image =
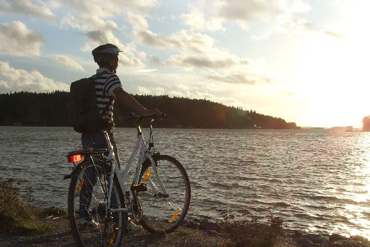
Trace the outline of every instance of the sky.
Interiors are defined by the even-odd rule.
[[[0,0],[0,94],[21,91],[38,92],[69,91],[70,83],[78,79],[93,75],[97,68],[90,51],[101,44],[113,43],[125,51],[120,54],[117,74],[120,78],[124,89],[131,94],[168,95],[172,97],[182,97],[204,99],[280,118],[304,127],[362,126],[363,117],[370,115],[370,102],[368,98],[370,86],[367,59],[370,55],[370,28],[366,24],[370,23],[370,1],[364,0],[158,0]]]

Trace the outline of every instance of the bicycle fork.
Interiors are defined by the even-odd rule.
[[[158,188],[156,184],[155,185],[151,179],[147,179],[148,182],[152,189],[156,192],[154,196],[162,197],[167,198],[169,195],[162,181],[158,172],[157,171],[157,165],[152,156],[153,155],[147,154],[146,153],[146,158],[150,160],[152,170],[152,174],[154,173],[155,178],[156,176],[156,181],[158,182],[160,189]],[[149,178],[149,175],[148,176]]]

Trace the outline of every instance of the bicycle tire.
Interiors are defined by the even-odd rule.
[[[157,188],[160,188],[156,175],[154,173],[149,160],[147,160],[143,163],[142,170],[140,174],[140,183],[146,184],[147,191],[142,191],[136,192],[140,201],[143,212],[142,219],[139,221],[143,228],[152,233],[168,233],[174,231],[183,221],[189,209],[191,193],[191,189],[188,176],[183,166],[175,158],[164,155],[155,155],[153,158],[155,162],[157,171],[163,184],[168,193],[168,197],[162,196],[158,196],[158,191],[154,191],[150,183],[154,183]]]
[[[122,240],[125,217],[126,213],[121,212],[107,213],[107,196],[108,174],[110,171],[110,166],[103,163],[93,165],[92,161],[84,161],[75,169],[79,169],[71,179],[68,196],[68,212],[71,229],[77,245],[82,247],[95,246],[119,246]],[[111,208],[124,208],[124,198],[116,177],[114,177],[112,195],[111,204]],[[88,198],[90,194],[90,199]]]

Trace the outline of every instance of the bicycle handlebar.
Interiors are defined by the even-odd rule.
[[[145,119],[151,119],[150,124],[150,138],[152,138],[152,132],[153,130],[152,123],[154,120],[155,119],[160,119],[167,118],[169,117],[165,114],[161,114],[143,115],[137,115],[133,113],[131,113],[129,119],[135,119],[136,121],[136,127],[139,135],[143,134],[142,133],[141,126],[142,121]]]
[[[129,119],[134,119],[138,120],[136,122],[137,125],[140,125],[143,120],[146,119],[150,119],[154,120],[155,119],[160,119],[167,118],[169,117],[165,114],[161,114],[145,115],[137,115],[133,113],[131,113]]]

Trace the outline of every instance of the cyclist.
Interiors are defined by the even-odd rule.
[[[121,51],[117,46],[108,43],[97,47],[92,51],[93,58],[99,67],[96,72],[98,75],[95,80],[96,96],[97,98],[98,110],[105,115],[101,117],[107,122],[107,130],[112,144],[114,148],[115,155],[119,165],[117,149],[114,139],[113,130],[114,126],[113,113],[114,102],[116,101],[122,107],[127,107],[139,114],[145,115],[160,114],[162,113],[157,109],[147,109],[138,102],[129,94],[123,89],[120,79],[116,74],[116,72],[118,65],[118,56]],[[82,135],[81,139],[83,148],[95,147],[96,148],[103,148],[107,147],[107,143],[103,133],[91,133]],[[80,216],[80,223],[83,224],[97,225],[89,215],[86,208],[90,204],[91,198],[89,194],[87,186],[82,192],[85,201],[82,201],[79,212]],[[132,230],[136,226],[131,226]],[[95,177],[90,179],[95,180]]]

